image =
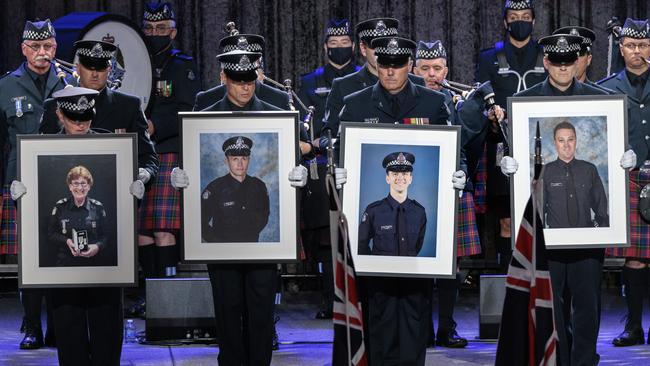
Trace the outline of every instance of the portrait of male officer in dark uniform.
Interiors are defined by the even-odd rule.
[[[386,172],[386,182],[389,187],[389,193],[387,197],[372,203],[366,208],[362,216],[359,228],[359,255],[367,255],[417,256],[423,245],[426,228],[426,215],[424,207],[415,200],[408,198],[408,189],[413,179],[413,165],[415,161],[415,156],[407,152],[396,152],[388,155],[383,159],[382,165]],[[372,249],[369,245],[372,240]]]
[[[553,228],[602,227],[609,227],[609,221],[607,199],[602,181],[595,165],[589,162],[575,158],[577,141],[575,127],[566,120],[556,125],[553,130],[554,142],[557,153],[557,159],[545,165],[543,177],[544,222],[546,227]]]
[[[49,244],[56,246],[57,250],[56,266],[78,266],[109,265],[112,263],[98,263],[92,260],[108,245],[105,230],[106,213],[104,207],[100,201],[89,197],[89,193],[92,188],[94,180],[92,175],[86,167],[79,165],[69,170],[66,180],[71,196],[60,199],[53,208],[49,223],[48,232]],[[108,262],[115,262],[117,258],[113,258]]]
[[[201,208],[202,236],[203,242],[258,242],[260,233],[267,224],[270,210],[269,195],[265,183],[258,178],[249,176],[248,171],[251,150],[254,141],[244,136],[234,136],[224,142],[222,148],[229,171],[227,174],[212,181],[203,191],[201,197]]]

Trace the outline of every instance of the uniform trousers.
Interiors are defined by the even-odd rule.
[[[430,329],[428,320],[431,316],[431,293],[432,283],[429,279],[374,277],[365,279],[368,295],[368,318],[370,366],[387,366],[392,365],[407,366],[424,365],[426,353],[426,345]]]
[[[58,335],[56,341],[59,364],[63,366],[119,366],[123,340],[122,288],[102,287],[100,288],[70,288],[52,289],[51,293],[55,330]]]
[[[218,361],[220,366],[265,366],[270,365],[272,353],[273,321],[273,312],[277,282],[277,268],[275,264],[208,264],[208,270],[212,288],[215,311],[216,327],[219,340],[219,350]]]
[[[565,262],[550,260],[548,262],[552,285],[555,323],[559,341],[558,354],[558,366],[576,366],[597,365],[600,358],[596,351],[596,346],[600,323],[601,295],[602,260],[595,258],[586,258],[575,261]]]

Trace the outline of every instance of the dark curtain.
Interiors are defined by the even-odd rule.
[[[216,85],[218,69],[216,58],[218,40],[224,36],[223,28],[226,22],[234,20],[241,33],[255,33],[263,35],[267,42],[265,64],[266,74],[277,80],[289,78],[296,80],[300,74],[308,72],[324,63],[323,30],[327,20],[333,17],[346,17],[353,22],[374,17],[391,16],[400,20],[400,34],[415,40],[442,40],[449,53],[450,79],[462,82],[472,82],[477,52],[503,38],[502,0],[361,0],[357,1],[273,0],[178,0],[171,1],[177,14],[177,47],[194,56],[201,71],[204,89]],[[593,29],[597,35],[590,78],[596,80],[605,76],[607,61],[607,39],[604,25],[614,15],[622,19],[629,17],[640,19],[650,17],[650,7],[647,0],[588,1],[536,0],[535,4],[536,18],[534,37],[538,38],[561,26],[580,25]],[[0,8],[0,70],[8,71],[17,67],[22,61],[19,43],[25,19],[55,19],[71,12],[106,12],[119,14],[132,19],[139,24],[143,10],[143,0],[1,0]]]

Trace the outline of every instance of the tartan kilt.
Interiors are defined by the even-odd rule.
[[[147,188],[139,209],[139,229],[142,234],[149,235],[153,232],[179,230],[181,226],[181,217],[180,200],[181,192],[173,187],[170,180],[171,172],[174,167],[178,167],[178,153],[160,153],[158,155],[160,164],[158,173],[152,180]]]
[[[624,248],[607,248],[606,254],[610,256],[621,257],[650,258],[650,224],[643,220],[638,210],[639,198],[639,194],[643,187],[650,183],[650,171],[642,172],[639,170],[634,170],[629,173],[629,178],[630,235],[630,247]]]
[[[2,207],[0,225],[0,254],[3,255],[9,254],[16,255],[17,253],[16,217],[17,213],[15,202],[11,199],[9,185],[7,184],[3,186],[2,195]]]
[[[457,257],[469,256],[481,253],[480,239],[476,222],[475,209],[473,196],[471,192],[463,192],[463,196],[459,200],[458,210],[456,215],[457,223],[457,233],[456,237],[457,249]]]
[[[485,214],[487,211],[487,149],[484,144],[483,152],[478,162],[477,167],[473,181],[474,185],[474,198],[475,212],[481,214]]]

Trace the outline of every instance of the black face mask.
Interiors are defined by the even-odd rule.
[[[514,39],[518,41],[522,41],[529,37],[533,29],[533,25],[532,21],[515,21],[508,23],[507,29],[509,33]]]
[[[155,54],[157,54],[169,47],[172,41],[172,39],[168,36],[146,36],[146,40],[149,46],[151,51]]]
[[[353,53],[352,47],[347,47],[331,48],[327,47],[327,55],[330,61],[338,65],[343,65],[350,61],[352,57]]]

